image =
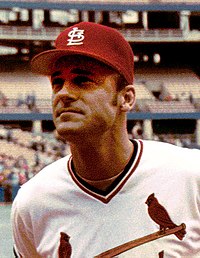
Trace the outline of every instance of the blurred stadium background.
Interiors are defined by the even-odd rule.
[[[11,204],[20,186],[32,177],[44,166],[65,155],[69,152],[69,147],[57,138],[52,120],[51,107],[51,89],[48,78],[31,73],[29,63],[32,57],[38,53],[54,46],[54,39],[64,28],[80,21],[92,21],[113,27],[120,31],[130,43],[135,54],[135,85],[137,100],[135,108],[128,115],[128,121],[127,125],[130,137],[166,141],[180,146],[192,148],[200,148],[200,67],[199,62],[200,44],[200,0],[127,0],[123,1],[117,0],[90,0],[86,1],[78,0],[71,1],[59,0],[34,0],[4,1],[0,0],[0,198],[1,208]],[[8,219],[9,208],[1,209],[1,215]],[[4,248],[0,248],[0,257],[10,257],[7,247],[5,253],[1,253]],[[8,227],[3,226],[4,219],[0,226],[8,233]],[[8,245],[4,238],[3,247]]]

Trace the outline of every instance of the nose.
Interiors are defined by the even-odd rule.
[[[53,103],[54,105],[58,103],[56,102],[62,101],[64,103],[72,102],[78,99],[79,95],[79,94],[78,90],[74,87],[74,85],[66,81],[65,81],[63,86],[57,93],[53,94]]]

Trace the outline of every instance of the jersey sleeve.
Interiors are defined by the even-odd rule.
[[[26,213],[23,213],[23,209],[20,209],[20,212],[18,206],[19,204],[17,198],[16,198],[13,203],[11,213],[11,219],[13,235],[14,244],[14,248],[17,254],[21,257],[26,258],[31,257],[38,258],[40,257],[37,252],[35,247],[34,246],[34,238],[30,227],[31,223],[30,219]]]

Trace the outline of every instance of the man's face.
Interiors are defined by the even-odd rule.
[[[103,134],[108,130],[111,130],[117,116],[117,91],[116,87],[117,75],[114,71],[92,59],[76,56],[71,56],[58,64],[56,70],[51,77],[51,81],[53,93],[52,98],[53,114],[53,118],[58,134],[67,140],[72,140],[78,135],[82,137],[90,137]]]

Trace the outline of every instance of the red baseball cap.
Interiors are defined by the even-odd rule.
[[[50,50],[42,52],[34,57],[31,62],[31,67],[32,71],[38,73],[46,75],[51,75],[55,70],[54,64],[59,58],[63,56],[74,55],[82,55],[91,57],[96,59],[108,65],[113,68],[121,74],[126,79],[129,84],[133,84],[134,75],[133,71],[134,67],[134,57],[132,49],[130,45],[122,35],[119,31],[110,27],[90,22],[81,22],[66,29],[60,33],[55,42],[55,49]]]

